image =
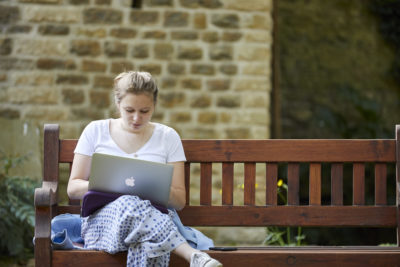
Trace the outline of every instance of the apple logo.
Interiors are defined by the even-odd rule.
[[[130,187],[134,187],[135,185],[135,179],[133,177],[129,177],[131,178],[127,178],[125,181],[125,184]]]

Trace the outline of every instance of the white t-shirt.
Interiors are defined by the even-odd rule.
[[[172,128],[162,124],[156,123],[153,133],[149,140],[137,151],[135,153],[129,154],[124,151],[115,143],[110,134],[110,119],[102,120],[93,121],[86,126],[79,139],[74,153],[76,153],[91,156],[94,152],[119,156],[134,158],[162,163],[166,163],[182,161],[186,161],[184,152],[181,140],[177,132]]]

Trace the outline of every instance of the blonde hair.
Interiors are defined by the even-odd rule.
[[[149,95],[153,97],[154,105],[157,101],[158,89],[157,85],[150,73],[147,72],[129,71],[127,72],[123,72],[118,75],[114,80],[114,96],[116,103],[120,103],[122,99],[126,96],[127,93],[140,94],[144,93]]]

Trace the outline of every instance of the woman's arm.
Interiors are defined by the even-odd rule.
[[[186,194],[184,176],[184,162],[174,162],[172,163],[171,163],[174,167],[171,189],[169,200],[169,207],[173,207],[177,210],[182,210],[186,203]]]
[[[91,157],[84,155],[75,153],[73,163],[69,180],[67,189],[67,193],[70,199],[82,199],[84,194],[88,191],[88,186],[89,182],[88,181],[90,173],[91,163]]]

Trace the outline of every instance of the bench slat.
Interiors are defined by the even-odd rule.
[[[309,204],[312,205],[321,205],[321,164],[315,163],[311,163],[309,169]]]
[[[200,170],[201,168],[200,175],[200,190],[201,188],[200,195],[200,204],[203,205],[211,205],[212,197],[212,164],[208,162],[204,163],[201,163]]]
[[[245,163],[244,168],[244,204],[247,205],[255,205],[255,190],[256,164],[254,163]]]
[[[266,166],[266,205],[277,205],[277,184],[278,168],[278,164],[274,163],[267,163]]]
[[[380,163],[376,164],[375,165],[375,205],[386,205],[387,203],[387,197],[386,199],[387,193],[387,184],[386,186],[387,178],[387,168],[386,164]]]
[[[232,163],[223,163],[222,166],[222,204],[225,205],[233,205],[233,195],[234,183],[233,179],[234,175],[234,164]]]
[[[353,205],[365,205],[365,165],[362,163],[354,163],[353,166]]]
[[[288,206],[205,206],[190,206],[183,209],[179,213],[183,223],[189,226],[263,226],[271,225],[282,226],[302,226],[343,227],[396,227],[396,206]]]
[[[182,140],[186,156],[188,161],[199,162],[305,162],[395,162],[395,140],[390,139],[376,140],[359,140],[351,139],[337,140],[331,139],[327,140],[321,139],[281,140],[277,139],[269,140],[187,140]],[[208,152],[213,150],[213,154]]]
[[[341,163],[333,163],[331,166],[331,205],[343,205],[343,164]]]
[[[185,162],[184,166],[185,170],[185,182],[186,200],[186,205],[189,205],[190,201],[190,162]]]
[[[287,171],[288,185],[288,205],[299,205],[299,194],[300,186],[299,173],[299,169],[300,165],[297,163],[290,163],[289,162]]]
[[[332,266],[371,266],[375,267],[388,266],[397,266],[400,259],[400,251],[392,249],[372,248],[365,247],[353,248],[342,247],[334,248],[311,247],[297,248],[293,248],[287,247],[283,248],[272,247],[258,248],[244,248],[237,251],[229,252],[207,251],[210,256],[219,260],[224,263],[224,266],[237,267],[248,266],[249,264],[254,267],[267,265],[272,267],[293,266],[305,266],[309,267]],[[99,251],[64,251],[61,250],[53,252],[52,267],[69,267],[86,266],[84,267],[116,266],[121,267],[126,266],[126,252],[121,252],[114,255]],[[189,266],[187,262],[173,254],[171,254],[170,266],[178,267]]]

